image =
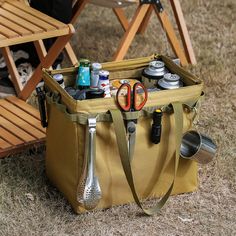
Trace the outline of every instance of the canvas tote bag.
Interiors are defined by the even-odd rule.
[[[179,158],[179,152],[182,134],[192,127],[194,118],[198,112],[203,90],[203,82],[195,76],[177,65],[170,58],[159,55],[151,55],[153,56],[115,62],[103,63],[102,68],[110,72],[110,80],[140,78],[143,69],[148,66],[149,62],[155,59],[161,59],[172,73],[176,73],[180,75],[185,85],[184,87],[172,90],[165,90],[149,93],[147,102],[142,110],[138,112],[121,112],[114,97],[76,101],[51,77],[57,73],[63,73],[66,86],[74,86],[78,68],[68,68],[56,71],[50,70],[42,70],[46,89],[47,119],[48,123],[46,145],[46,173],[53,184],[61,191],[71,204],[76,213],[87,211],[77,200],[78,189],[84,170],[87,156],[88,144],[86,140],[88,132],[88,119],[96,116],[96,145],[95,172],[101,188],[102,196],[96,208],[100,209],[135,201],[143,210],[148,215],[158,212],[165,203],[169,196],[184,193],[195,191],[198,185],[197,172],[197,163],[193,161]],[[161,108],[163,112],[161,141],[158,145],[151,143],[150,136],[152,121],[152,114],[157,108]],[[132,162],[128,152],[125,125],[124,120],[137,119],[136,132],[136,139],[133,151]],[[143,207],[141,200],[163,197],[156,205],[150,209]]]

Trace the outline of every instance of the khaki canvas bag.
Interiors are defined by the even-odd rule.
[[[86,140],[88,129],[88,119],[96,116],[96,157],[95,169],[101,189],[102,196],[96,209],[106,208],[135,201],[143,210],[146,214],[150,215],[159,211],[170,195],[195,191],[198,185],[197,172],[197,163],[193,161],[179,158],[179,153],[182,133],[191,128],[199,107],[199,102],[202,96],[203,84],[201,80],[177,65],[170,59],[164,56],[153,55],[148,57],[101,64],[104,69],[110,71],[110,80],[140,78],[143,69],[148,66],[149,62],[155,59],[161,59],[172,73],[178,73],[186,86],[172,90],[165,90],[149,93],[147,102],[142,110],[138,112],[121,112],[114,97],[76,101],[51,77],[57,73],[63,73],[66,86],[75,84],[78,68],[69,68],[57,71],[45,70],[43,74],[46,89],[47,119],[48,123],[46,145],[46,171],[47,175],[54,185],[61,191],[71,204],[76,213],[85,212],[84,207],[77,200],[77,190],[84,171],[87,155],[88,144]],[[150,135],[152,120],[152,112],[158,108],[163,110],[161,143],[157,144],[150,143]],[[136,140],[133,153],[132,162],[128,150],[124,120],[133,119],[137,119],[136,132]],[[147,199],[158,198],[163,197],[152,209],[145,209],[140,201]]]

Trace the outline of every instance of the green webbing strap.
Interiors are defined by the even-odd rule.
[[[170,187],[167,192],[163,197],[154,207],[147,209],[143,208],[135,189],[133,177],[130,163],[129,158],[128,150],[126,140],[126,132],[123,121],[123,117],[120,110],[110,110],[112,117],[114,125],[117,142],[120,156],[125,175],[133,195],[134,199],[138,206],[142,209],[144,213],[148,215],[152,215],[160,211],[160,210],[164,205],[168,199],[172,191],[174,184],[177,172],[179,161],[180,148],[182,135],[183,123],[183,108],[181,103],[176,102],[172,104],[174,110],[175,126],[175,142],[176,146],[175,159],[175,167],[174,172],[173,181]]]

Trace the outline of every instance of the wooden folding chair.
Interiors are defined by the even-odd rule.
[[[19,1],[9,0],[0,0],[0,46],[8,68],[13,83],[18,96],[24,100],[27,99],[41,79],[41,68],[43,67],[47,68],[51,66],[57,57],[69,41],[74,31],[73,26],[64,24],[32,8]],[[17,70],[9,48],[10,46],[27,42],[32,42],[34,43],[41,62],[39,66],[35,70],[32,76],[24,87],[21,84]],[[43,39],[53,38],[56,37],[58,38],[47,53],[43,43]]]
[[[196,60],[192,45],[185,21],[182,10],[179,0],[170,0],[171,6],[174,13],[175,18],[178,28],[181,38],[184,48],[186,57],[187,57],[188,62],[192,64],[192,65],[196,64]],[[138,33],[142,33],[143,34],[147,26],[149,20],[154,9],[153,6],[150,6],[142,23],[138,31]]]
[[[182,41],[184,46],[185,52],[183,50],[176,35],[172,25],[168,17],[166,12],[160,2],[161,1],[153,0],[147,1],[150,5],[142,4],[145,0],[125,0],[119,0],[121,1],[113,0],[75,0],[74,9],[74,16],[72,22],[73,24],[87,3],[95,4],[100,6],[112,8],[118,19],[125,31],[117,50],[113,58],[115,60],[122,60],[126,54],[136,34],[144,32],[149,20],[153,10],[154,9],[167,35],[169,41],[175,54],[180,60],[183,66],[189,63],[195,64],[196,61],[187,29],[183,16],[182,10],[178,1],[179,0],[171,0],[171,5],[174,11],[176,20]],[[137,6],[135,13],[130,22],[126,18],[124,13],[123,8],[132,4],[136,4]],[[159,8],[154,6],[157,1]]]
[[[8,0],[0,0],[0,47],[8,68],[14,87],[19,98],[15,97],[9,97],[5,99],[0,99],[0,157],[4,156],[23,149],[28,146],[42,143],[45,139],[45,129],[41,127],[39,115],[38,111],[25,102],[37,85],[41,80],[41,68],[49,68],[69,41],[74,31],[73,25],[64,24],[26,5],[24,1]],[[20,80],[19,74],[9,47],[18,44],[25,43],[28,42],[33,42],[41,62],[37,67],[25,86],[23,86]],[[47,39],[50,38],[57,38],[51,48],[47,52],[43,43],[43,39]]]

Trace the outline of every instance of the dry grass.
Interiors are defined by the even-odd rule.
[[[215,1],[192,0],[192,1],[183,0],[181,1],[197,58],[199,64],[191,70],[204,80],[206,85],[206,96],[202,106],[200,119],[197,125],[200,131],[211,136],[218,143],[218,153],[215,161],[206,166],[201,166],[199,171],[200,189],[195,193],[172,197],[163,209],[162,214],[151,217],[141,217],[137,215],[138,209],[134,204],[112,208],[107,210],[93,212],[77,216],[72,211],[68,203],[55,188],[50,185],[45,175],[44,158],[44,152],[33,153],[25,153],[20,156],[0,160],[0,235],[236,235],[236,194],[236,142],[235,135],[236,125],[235,121],[236,115],[236,83],[235,79],[236,69],[235,65],[236,55],[236,4],[235,0]],[[110,10],[89,6],[83,13],[78,22],[78,34],[74,36],[73,43],[78,49],[78,55],[94,60],[105,61],[110,60],[112,54],[123,31]],[[166,40],[157,20],[154,15],[145,35],[136,37],[127,57],[136,57],[148,55],[154,52],[160,52],[164,54],[172,53],[167,46]],[[134,10],[130,8],[130,14]]]

